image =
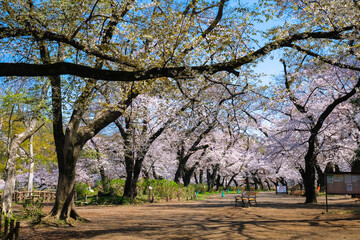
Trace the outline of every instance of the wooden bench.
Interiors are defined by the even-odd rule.
[[[242,207],[245,207],[246,203],[250,206],[257,206],[257,202],[256,200],[258,192],[254,191],[245,191],[247,192],[243,192],[242,195],[239,195],[235,196],[235,206],[237,206],[241,204]]]

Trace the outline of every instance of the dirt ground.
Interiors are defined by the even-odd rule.
[[[224,198],[219,194],[210,197],[206,200],[198,201],[188,201],[182,202],[174,201],[133,206],[118,206],[108,207],[92,206],[78,207],[78,212],[91,222],[85,223],[77,223],[72,226],[64,226],[58,227],[50,225],[44,225],[37,227],[23,226],[20,231],[21,239],[47,239],[51,240],[60,239],[117,239],[121,240],[140,239],[240,239],[360,239],[360,216],[358,212],[360,208],[360,203],[347,196],[329,196],[329,213],[325,212],[325,197],[318,197],[319,204],[313,205],[303,204],[305,198],[285,195],[277,195],[273,192],[260,192],[258,199],[258,207],[234,207],[234,194],[226,194]],[[50,212],[50,205],[45,210]]]

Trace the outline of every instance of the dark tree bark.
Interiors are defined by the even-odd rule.
[[[325,173],[333,173],[334,171],[334,163],[330,162],[328,162],[325,168]]]
[[[0,76],[43,76],[66,75],[73,75],[85,78],[91,78],[100,80],[129,82],[134,81],[139,81],[165,77],[175,78],[180,77],[184,78],[191,77],[187,68],[183,67],[157,68],[150,69],[143,71],[136,71],[132,72],[126,71],[112,71],[89,67],[71,63],[61,62],[56,63],[38,64],[12,63],[0,63]],[[293,42],[312,38],[317,39],[342,39],[342,33],[353,30],[356,35],[359,27],[351,25],[333,31],[323,32],[306,32],[293,34],[283,39],[276,40],[252,52],[247,55],[231,61],[209,65],[194,66],[190,69],[199,73],[207,72],[213,74],[217,72],[224,71],[239,75],[236,69],[257,59],[277,49],[287,47],[295,48],[299,51],[304,52],[311,56],[316,57],[327,63],[337,66],[344,67],[358,71],[360,71],[358,67],[337,63],[294,45]],[[66,44],[78,50],[111,62],[131,65],[131,63],[126,63],[121,59],[105,54],[101,51],[90,49],[75,40],[63,35],[40,29],[15,27],[4,27],[0,28],[0,39],[16,37],[34,37],[40,40],[48,40]]]
[[[335,173],[337,173],[341,172],[340,168],[336,163],[335,165]]]
[[[180,183],[180,178],[184,178],[186,171],[186,165],[191,156],[196,152],[200,150],[204,150],[205,151],[208,147],[208,145],[203,145],[199,146],[199,145],[203,138],[205,138],[208,133],[215,127],[215,124],[210,124],[196,139],[188,150],[185,149],[185,144],[184,140],[182,140],[178,147],[177,152],[177,156],[178,166],[177,171],[176,171],[174,180],[176,183]],[[201,125],[202,121],[199,121],[193,128],[188,131],[185,135],[187,138]],[[205,155],[203,151],[202,156]]]
[[[215,182],[216,186],[216,190],[218,191],[219,190],[222,185],[223,187],[224,178],[222,183],[221,181],[221,177],[220,174],[218,174]]]
[[[191,178],[194,173],[196,169],[199,164],[197,161],[191,168],[185,167],[184,172],[183,179],[184,185],[185,187],[189,186],[190,182],[191,182]]]
[[[236,174],[233,174],[227,184],[226,188],[228,189],[230,186],[231,182],[235,182],[234,183],[236,186],[235,181],[235,177],[238,176],[239,173],[234,173]]]
[[[195,184],[199,184],[199,182],[196,172],[194,175]]]
[[[323,172],[318,164],[317,163],[315,167],[317,174],[318,178],[317,179],[317,184],[320,188],[320,192],[323,192],[324,191],[326,186],[325,185],[325,171]]]
[[[265,182],[269,191],[271,190],[271,185],[269,180],[267,179],[265,179]]]
[[[199,178],[199,183],[202,184],[203,182],[203,169],[200,169]]]
[[[218,172],[220,168],[219,164],[214,164],[216,165],[212,165],[212,171],[212,172],[210,172],[211,170],[209,169],[207,169],[207,178],[208,192],[211,192],[214,186],[215,186],[217,173]]]
[[[153,143],[165,130],[173,120],[172,118],[166,122],[156,131],[148,137],[148,139],[138,144],[140,145],[136,147],[134,146],[135,142],[133,138],[135,137],[134,128],[132,121],[131,116],[125,117],[125,126],[124,128],[118,119],[115,123],[119,130],[124,142],[125,154],[126,179],[123,197],[129,197],[132,201],[137,195],[136,189],[136,185],[138,181],[140,174],[142,170],[142,165],[148,151]],[[145,120],[143,124],[142,136],[143,135],[147,134],[148,126],[148,122]],[[156,177],[155,169],[153,171]]]
[[[250,189],[250,185],[249,176],[247,172],[245,173],[246,175],[245,176],[245,180],[246,190],[249,191]]]

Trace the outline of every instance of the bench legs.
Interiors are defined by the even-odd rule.
[[[256,199],[252,199],[250,200],[249,198],[248,202],[250,206],[257,206],[257,202]],[[254,203],[254,205],[250,202],[253,201]]]
[[[240,205],[240,201],[241,202],[241,206],[244,207],[247,205],[250,206],[257,206],[256,196],[255,198],[253,197],[236,197],[235,200],[235,206],[236,206]]]
[[[257,206],[257,203],[256,198],[242,198],[242,207],[245,207],[247,203],[248,206]]]

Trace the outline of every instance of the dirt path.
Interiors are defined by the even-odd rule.
[[[304,198],[276,194],[272,192],[264,192],[259,194],[258,207],[234,207],[234,195],[228,194],[224,197],[215,195],[204,201],[196,201],[180,202],[176,201],[165,203],[147,204],[139,206],[126,206],[104,207],[89,206],[77,208],[80,214],[91,221],[90,223],[81,223],[74,226],[59,227],[51,226],[45,226],[38,228],[25,227],[21,229],[22,239],[110,239],[119,239],[123,240],[134,239],[272,239],[360,239],[360,215],[354,214],[348,210],[360,210],[359,204],[349,197],[343,196],[333,196],[329,198],[330,207],[329,212],[325,214],[324,197],[319,198],[319,205],[303,205]]]

